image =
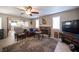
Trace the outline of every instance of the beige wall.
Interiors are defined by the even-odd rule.
[[[59,16],[60,16],[61,23],[60,24],[62,28],[62,21],[73,20],[79,19],[79,9],[73,9],[75,10],[66,11],[58,13],[45,16],[38,18],[40,19],[40,25],[43,25],[41,23],[42,23],[41,19],[44,17],[47,21],[49,23],[45,26],[50,25],[51,27],[52,32],[51,30],[51,36],[53,36],[54,30],[53,28],[52,30],[52,17]],[[60,29],[60,31],[61,31],[61,30]]]

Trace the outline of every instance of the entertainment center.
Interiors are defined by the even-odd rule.
[[[73,51],[79,51],[79,20],[73,20],[71,21],[66,21],[62,22],[62,33],[60,33],[60,38],[61,36],[62,42],[68,43],[67,44],[71,47],[69,48]]]

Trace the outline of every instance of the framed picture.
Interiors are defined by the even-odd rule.
[[[31,26],[32,25],[32,21],[30,21]]]
[[[43,25],[47,24],[47,20],[44,18],[42,18],[42,24],[45,24]]]

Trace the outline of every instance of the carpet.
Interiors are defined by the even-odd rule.
[[[39,40],[35,38],[27,38],[25,39],[24,39],[16,43],[3,48],[3,50],[1,51],[6,52],[54,52],[55,49],[57,44],[57,41],[53,39],[49,38],[50,39],[46,38],[48,39],[43,39]]]

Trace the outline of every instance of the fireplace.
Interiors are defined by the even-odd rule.
[[[40,26],[40,30],[41,30],[43,34],[46,34],[50,36],[51,34],[51,27],[49,26]]]

